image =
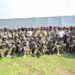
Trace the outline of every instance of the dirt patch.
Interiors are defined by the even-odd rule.
[[[15,62],[11,65],[14,67],[18,66],[19,64]]]
[[[6,64],[8,63],[3,63],[1,64],[0,65],[1,69],[2,68],[10,65]]]
[[[65,69],[61,68],[57,68],[53,71],[57,74],[55,75],[75,75],[74,73],[72,73],[69,71]]]
[[[1,63],[0,65],[0,69],[1,68],[7,67],[13,65],[10,63]]]
[[[1,69],[2,68],[10,66],[15,67],[19,65],[19,64],[15,62],[13,63],[4,63],[0,64]]]

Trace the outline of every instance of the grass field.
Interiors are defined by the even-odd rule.
[[[6,57],[1,59],[0,62],[0,75],[75,75],[75,54],[70,54],[72,55],[68,54],[64,55],[66,54],[60,56],[54,55],[44,55],[39,58],[35,57],[31,57],[30,55],[26,56],[25,58],[21,57],[8,58]]]

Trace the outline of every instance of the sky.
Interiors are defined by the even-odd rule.
[[[18,27],[17,22],[19,25],[19,27],[21,27],[20,23],[24,23],[22,24],[27,26],[29,23],[30,27],[33,23],[33,26],[40,25],[38,26],[44,25],[46,24],[47,26],[52,25],[56,25],[54,24],[59,25],[75,25],[75,0],[0,0],[0,19],[6,19],[19,18],[36,18],[37,16],[37,18],[35,21],[34,19],[21,21],[22,22],[16,21],[9,21],[11,20],[7,21],[9,20],[2,21],[0,20],[0,27],[5,27],[3,26],[10,27],[8,26],[13,27],[14,27],[12,24],[11,26],[11,22],[13,24],[15,23],[15,27]],[[39,17],[53,17],[53,16],[56,18],[41,19]],[[62,17],[61,19],[58,17],[55,16],[73,16],[71,17]]]
[[[0,0],[0,19],[4,19],[17,18],[23,18],[38,17],[45,17],[56,16],[75,15],[75,0]]]

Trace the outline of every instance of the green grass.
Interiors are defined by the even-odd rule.
[[[26,56],[25,58],[21,57],[8,58],[6,57],[1,59],[0,62],[0,75],[75,75],[75,54],[70,54],[72,55],[68,54],[64,55],[66,54],[60,56],[54,55],[44,55],[39,58],[35,57],[31,57],[30,55]]]

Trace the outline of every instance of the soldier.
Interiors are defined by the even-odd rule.
[[[0,38],[0,57],[4,57],[4,53],[2,41],[2,38]]]
[[[23,43],[23,47],[24,53],[24,58],[27,54],[31,54],[30,53],[29,41],[27,40],[26,39]]]
[[[37,53],[37,45],[34,39],[35,38],[31,38],[30,43],[29,41],[30,45],[30,51],[32,52],[32,56],[35,56]]]
[[[10,40],[6,39],[4,43],[5,43],[4,46],[5,46],[4,50],[4,54],[6,54],[7,51],[7,57],[11,57],[10,54],[8,54],[11,50],[10,49],[12,45],[10,42]]]
[[[56,41],[55,44],[55,48],[57,52],[57,56],[58,55],[61,53],[59,52],[63,53],[63,47],[64,49],[63,45],[63,41],[61,40],[60,42],[60,39]]]
[[[39,55],[42,55],[44,52],[45,43],[45,39],[43,38],[42,33],[40,33],[38,34],[37,45]]]
[[[5,55],[6,49],[7,51],[6,46],[6,40],[8,39],[7,35],[8,34],[4,32],[1,34],[1,38],[2,42],[1,41],[2,47],[2,57],[6,56]]]
[[[11,39],[8,44],[8,46],[7,50],[8,48],[7,57],[12,57],[9,55],[13,55],[11,54],[15,55],[16,47],[14,40]],[[9,44],[10,44],[10,45],[9,46]]]
[[[71,53],[75,52],[75,37],[72,37],[71,44],[70,42],[69,49],[70,53]]]
[[[23,55],[23,51],[21,50],[23,50],[23,46],[21,42],[21,40],[18,40],[16,43],[16,50],[17,48],[16,52],[17,54],[22,55]]]
[[[24,57],[28,54],[30,53],[29,41],[28,41],[27,37],[23,35],[22,38],[21,42],[23,46],[24,56]]]

